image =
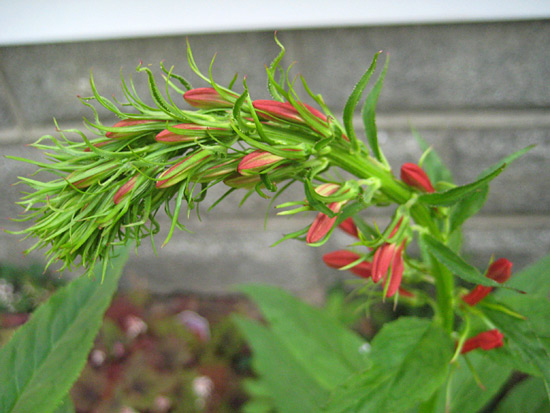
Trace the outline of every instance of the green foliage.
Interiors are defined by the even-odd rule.
[[[427,400],[445,383],[453,350],[452,340],[441,328],[427,320],[403,317],[396,321],[386,324],[373,341],[369,359],[372,365],[333,392],[329,403],[326,407],[326,411],[333,412],[406,411]]]
[[[374,55],[374,57],[370,66],[355,86],[346,103],[343,114],[343,120],[347,135],[351,141],[355,150],[359,150],[359,142],[353,126],[353,117],[355,109],[360,100],[364,90],[368,84],[369,81],[376,68],[376,63],[380,52]]]
[[[472,372],[472,371],[465,362],[464,358],[460,358],[458,363],[451,366],[450,382],[448,392],[443,387],[439,394],[436,412],[442,412],[446,411],[455,412],[477,412],[484,408],[501,390],[511,376],[512,369],[506,366],[492,360],[489,353],[477,351],[467,355],[470,364],[477,377]]]
[[[546,389],[544,383],[541,379],[530,377],[515,386],[498,405],[498,406],[494,413],[515,413],[519,412],[540,413],[546,413],[550,411],[550,403],[546,394]]]
[[[430,235],[425,234],[422,238],[422,243],[426,248],[428,252],[434,255],[436,259],[453,273],[467,282],[488,286],[502,286],[495,281],[485,277],[474,267],[469,264],[461,257],[441,242]]]
[[[102,321],[103,315],[117,287],[119,278],[128,255],[127,249],[122,249],[113,260],[113,269],[105,281],[101,283],[101,271],[96,271],[94,278],[82,277],[78,278],[59,290],[34,312],[30,320],[17,331],[12,338],[0,351],[0,412],[52,412],[67,393],[86,361],[87,356]]]
[[[318,410],[328,399],[330,392],[337,384],[342,383],[350,376],[365,367],[367,361],[361,350],[365,341],[323,312],[304,303],[278,288],[254,285],[239,288],[244,292],[258,305],[264,317],[270,323],[268,327],[240,318],[236,321],[253,349],[253,367],[260,376],[258,384],[249,387],[253,392],[253,403],[259,403],[256,399],[269,400],[280,412],[309,412]]]
[[[522,362],[536,369],[541,376],[546,386],[547,392],[550,399],[550,323],[548,323],[548,317],[550,313],[550,301],[546,298],[542,298],[519,295],[515,297],[510,297],[499,305],[508,307],[513,311],[525,317],[524,320],[518,317],[496,309],[488,304],[484,307],[484,312],[495,326],[507,337],[507,349],[510,353],[510,357],[517,358],[518,362]]]
[[[389,63],[389,55],[387,55],[385,64],[383,70],[371,91],[366,98],[364,106],[362,110],[363,123],[364,123],[367,140],[375,158],[386,166],[389,164],[379,146],[375,115],[376,106],[380,95],[383,83]]]

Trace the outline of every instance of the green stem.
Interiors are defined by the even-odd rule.
[[[366,179],[372,177],[378,178],[382,184],[381,191],[396,202],[403,205],[412,198],[413,193],[407,186],[396,180],[393,174],[371,157],[362,156],[359,154],[353,155],[343,149],[332,147],[332,151],[326,156],[332,161],[343,169],[361,179]],[[433,257],[431,257],[433,274],[436,284],[437,296],[438,320],[447,331],[452,332],[454,321],[453,299],[454,291],[454,281],[453,274]],[[424,205],[416,203],[410,208],[411,215],[416,223],[428,229],[431,234],[439,240],[444,241],[440,231],[428,208]]]
[[[366,179],[372,177],[378,178],[382,184],[381,191],[386,195],[399,204],[403,204],[411,199],[413,192],[403,184],[395,179],[392,173],[374,159],[370,157],[367,158],[360,155],[353,155],[346,151],[338,148],[332,148],[334,149],[326,156],[343,169],[353,174],[360,179]],[[431,217],[430,212],[424,205],[416,204],[411,207],[411,215],[417,224],[428,228],[431,234],[439,239],[441,236],[439,229]]]

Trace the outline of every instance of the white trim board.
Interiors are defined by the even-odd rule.
[[[270,0],[94,0],[0,0],[0,45],[11,45],[157,36],[244,31],[363,26],[402,24],[442,23],[550,19],[550,0],[455,0],[449,1],[431,0]]]

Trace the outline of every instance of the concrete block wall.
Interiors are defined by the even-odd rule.
[[[392,57],[379,105],[378,123],[383,147],[394,168],[407,161],[417,161],[420,153],[409,129],[413,124],[447,162],[459,183],[469,183],[481,170],[507,154],[533,143],[538,146],[510,167],[494,182],[488,203],[480,215],[466,224],[465,251],[472,262],[483,267],[492,255],[509,257],[519,269],[550,252],[550,51],[550,23],[546,21],[343,28],[283,31],[278,36],[287,48],[286,65],[296,61],[295,72],[303,74],[314,91],[321,93],[335,113],[340,113],[351,90],[378,50],[384,50]],[[146,242],[127,267],[124,285],[145,284],[158,293],[185,291],[218,294],[230,292],[232,285],[244,282],[263,282],[280,285],[315,300],[339,276],[322,265],[321,254],[352,242],[345,234],[337,234],[322,248],[311,248],[292,240],[273,248],[268,247],[282,235],[307,225],[313,217],[277,218],[272,211],[265,231],[263,221],[268,203],[263,199],[251,199],[241,208],[237,208],[239,194],[234,194],[210,213],[202,212],[202,222],[192,217],[189,226],[196,234],[178,233],[156,258]],[[37,158],[36,152],[24,145],[47,133],[54,133],[53,116],[64,127],[81,127],[82,116],[92,116],[74,96],[90,94],[88,79],[91,69],[101,94],[122,96],[119,86],[119,69],[134,79],[137,88],[146,97],[146,78],[133,72],[140,59],[155,68],[162,59],[177,72],[196,81],[186,63],[185,36],[4,47],[0,47],[0,153]],[[246,76],[253,98],[267,98],[264,66],[279,52],[271,32],[239,33],[188,36],[198,65],[206,71],[213,55],[217,53],[213,76],[222,83],[228,83],[236,72]],[[2,177],[0,208],[4,217],[14,217],[19,209],[14,205],[22,186],[9,186],[18,176],[33,173],[30,166],[0,157]],[[32,241],[20,242],[18,237],[0,232],[0,262],[20,263],[42,259],[40,252],[23,259],[21,253]],[[291,189],[286,199],[302,199],[300,188]],[[383,224],[385,211],[366,211]],[[4,228],[17,229],[16,223],[5,223]]]

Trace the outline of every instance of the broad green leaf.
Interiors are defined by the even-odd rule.
[[[454,367],[454,371],[450,375],[451,379],[450,388],[448,395],[449,400],[446,400],[446,392],[440,392],[438,403],[438,407],[436,411],[441,412],[447,411],[454,412],[475,412],[479,411],[489,403],[505,384],[511,375],[512,369],[494,362],[488,356],[488,352],[480,351],[469,353],[468,358],[480,380],[482,387],[476,381],[472,373],[462,358],[459,359],[460,364]]]
[[[502,287],[502,285],[493,280],[483,276],[477,269],[469,264],[449,248],[429,234],[422,235],[422,240],[428,252],[434,256],[438,261],[446,267],[454,274],[468,282],[488,286]]]
[[[360,79],[358,83],[355,86],[345,105],[343,113],[343,120],[346,133],[349,138],[355,151],[359,149],[359,142],[353,127],[353,117],[355,109],[361,98],[363,92],[367,85],[369,80],[376,68],[376,64],[378,57],[381,52],[377,52],[374,56],[373,60],[370,66]]]
[[[456,204],[452,207],[450,217],[450,231],[453,232],[463,224],[470,217],[478,213],[486,202],[489,190],[489,185],[484,185],[463,198]]]
[[[250,400],[243,406],[242,411],[243,413],[268,412],[274,411],[275,407],[268,387],[263,379],[248,379],[243,382],[243,388],[250,397]]]
[[[504,398],[498,405],[494,413],[515,413],[519,412],[540,413],[546,413],[550,411],[550,404],[546,395],[546,391],[544,383],[541,379],[530,377],[517,384],[508,392]]]
[[[519,272],[512,275],[512,278],[507,283],[508,286],[516,288],[532,296],[543,298],[544,297],[548,297],[550,292],[550,255],[547,255],[535,263]],[[506,296],[513,296],[517,295],[513,291],[501,290],[496,293],[499,298],[503,298]]]
[[[73,413],[75,412],[75,408],[73,403],[70,397],[70,393],[69,395],[68,393],[59,405],[54,411],[56,413]]]
[[[335,390],[325,410],[331,412],[376,412],[405,411],[430,398],[445,382],[452,356],[454,344],[449,335],[438,326],[427,320],[410,317],[403,317],[396,321],[385,325],[372,342],[370,357],[373,365],[364,372],[349,379],[347,383]]]
[[[428,144],[421,136],[416,129],[412,128],[412,134],[417,141],[422,151],[424,152],[430,149],[430,151],[424,159],[422,167],[434,184],[441,181],[444,181],[454,183],[451,171],[445,166],[445,165],[439,156]]]
[[[320,406],[328,399],[329,392],[321,386],[315,379],[291,353],[277,335],[262,325],[237,316],[234,320],[247,339],[252,348],[253,354],[252,364],[254,369],[261,377],[262,383],[269,391],[271,398],[278,412],[287,413],[307,413],[319,411]],[[316,362],[313,358],[310,362]]]
[[[306,304],[279,288],[261,285],[248,285],[238,288],[257,304],[266,320],[270,323],[270,330],[303,367],[322,386],[326,389],[331,389],[365,366],[365,357],[361,354],[360,349],[365,343],[363,339],[320,310]]]
[[[28,322],[18,329],[11,339],[0,351],[0,412],[38,412],[45,413],[53,411],[61,401],[77,378],[85,363],[95,337],[101,325],[104,313],[117,287],[123,266],[128,256],[128,249],[122,249],[116,258],[112,259],[113,268],[101,284],[102,269],[97,265],[93,279],[83,276],[74,280],[66,286],[60,289],[35,311]]]
[[[548,396],[550,399],[550,323],[548,323],[548,317],[550,313],[550,301],[546,298],[518,295],[514,297],[509,297],[501,304],[524,316],[525,320],[510,315],[487,306],[483,306],[483,311],[497,328],[504,334],[508,348],[511,354],[522,359],[524,363],[531,365],[539,371],[546,386]]]
[[[373,88],[368,95],[366,99],[365,104],[362,110],[363,123],[364,123],[367,140],[373,152],[374,157],[387,166],[388,162],[380,149],[378,141],[375,113],[376,107],[388,66],[389,62],[389,55],[387,55],[386,62],[384,68]]]
[[[419,201],[429,205],[450,206],[455,204],[478,189],[484,186],[499,175],[505,168],[507,164],[503,164],[489,174],[478,180],[469,184],[459,186],[443,192],[430,193],[419,195]]]

